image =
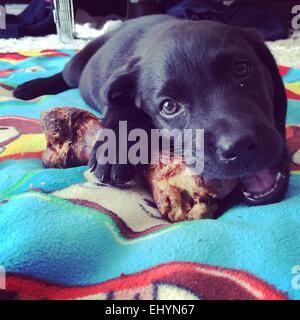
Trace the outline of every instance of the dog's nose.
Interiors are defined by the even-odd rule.
[[[221,161],[242,161],[249,158],[253,154],[254,154],[258,147],[258,142],[257,138],[253,135],[249,134],[250,135],[238,136],[223,135],[218,139],[217,146],[217,152],[219,156]]]

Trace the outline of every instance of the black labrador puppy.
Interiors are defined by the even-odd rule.
[[[285,140],[285,122],[287,106],[287,99],[282,81],[273,57],[259,36],[253,31],[208,21],[187,21],[164,15],[154,15],[126,21],[121,27],[94,40],[70,60],[62,72],[49,78],[39,79],[22,84],[14,92],[14,96],[21,99],[31,99],[41,95],[58,93],[71,88],[78,88],[87,103],[104,114],[104,125],[116,131],[120,120],[127,120],[129,128],[148,128],[150,123],[155,128],[179,129],[190,128],[204,128],[205,159],[203,176],[210,178],[225,178],[240,177],[244,190],[244,197],[252,204],[272,203],[281,199],[286,191],[289,177],[288,162]],[[132,179],[136,170],[132,164],[99,164],[96,155],[100,143],[96,142],[89,164],[97,178],[103,182],[114,185],[121,185]]]

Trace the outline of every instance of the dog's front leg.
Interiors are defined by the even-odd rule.
[[[89,166],[94,174],[101,183],[116,186],[123,186],[130,181],[134,179],[135,175],[135,165],[131,163],[128,157],[128,151],[133,142],[128,141],[128,135],[131,130],[143,127],[142,113],[140,111],[133,108],[112,108],[114,107],[108,109],[103,121],[104,130],[99,133],[98,139],[95,144],[89,160]]]

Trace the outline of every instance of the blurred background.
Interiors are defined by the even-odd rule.
[[[232,1],[210,0],[103,0],[99,1],[91,0],[0,0],[0,3],[6,12],[5,19],[5,28],[0,29],[0,51],[9,50],[12,46],[22,49],[26,44],[38,48],[51,44],[56,47],[75,48],[80,48],[85,45],[87,40],[91,39],[119,26],[124,20],[150,14],[165,13],[180,18],[195,20],[212,20],[247,28],[254,28],[260,33],[271,49],[279,58],[281,62],[286,63],[291,58],[294,64],[300,64],[300,45],[299,35],[300,21],[300,0],[238,0]],[[33,36],[37,38],[35,42]]]

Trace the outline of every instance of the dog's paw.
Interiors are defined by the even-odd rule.
[[[129,182],[134,179],[135,175],[135,167],[130,164],[117,164],[119,163],[113,164],[108,163],[102,164],[105,162],[100,160],[102,155],[97,152],[100,145],[97,142],[92,151],[89,161],[88,165],[95,176],[100,182],[107,185],[116,186],[120,187],[125,185]]]
[[[34,79],[36,80],[29,81],[22,84],[17,87],[13,92],[13,96],[18,99],[23,100],[31,100],[38,97],[39,95],[39,87],[41,83],[41,79]]]

